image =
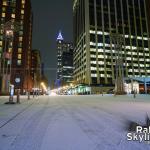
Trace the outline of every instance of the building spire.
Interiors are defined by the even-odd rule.
[[[62,35],[61,31],[60,30],[57,38],[57,40],[64,40],[63,36]]]

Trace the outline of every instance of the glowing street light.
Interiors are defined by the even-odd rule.
[[[47,88],[44,82],[41,82],[41,85],[44,91],[47,91]]]

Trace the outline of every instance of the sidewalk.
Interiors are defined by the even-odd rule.
[[[13,120],[11,119],[16,117],[16,116],[22,112],[27,108],[31,106],[34,102],[35,101],[38,99],[36,98],[33,99],[31,96],[29,101],[27,98],[27,96],[20,96],[20,104],[4,104],[4,103],[9,101],[9,96],[1,96],[0,99],[0,129],[3,125],[7,124],[10,120]],[[14,100],[12,101],[16,102],[16,96],[14,96]]]

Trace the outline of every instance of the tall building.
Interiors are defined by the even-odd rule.
[[[119,35],[123,38],[121,49],[125,77],[146,77],[150,76],[150,41],[149,35],[150,31],[149,24],[149,19],[150,15],[148,11],[149,11],[149,0],[74,0],[73,5],[74,29],[74,68],[75,66],[74,75],[74,79],[79,83],[94,84],[109,85],[113,85],[116,77],[115,69],[116,63],[116,53],[115,44],[113,43],[112,36],[114,34]]]
[[[59,34],[57,38],[57,80],[60,85],[65,85],[71,83],[73,80],[73,47],[72,43],[66,42],[65,42],[61,33],[60,31]]]
[[[32,29],[32,22],[33,18],[31,4],[30,0],[0,0],[0,25],[7,28],[1,28],[0,37],[0,53],[1,75],[1,81],[3,81],[1,88],[1,91],[4,92],[8,91],[8,86],[9,84],[13,84],[16,90],[17,89],[21,89],[21,91],[31,89],[31,77],[30,75],[31,58]],[[12,37],[8,38],[6,34],[11,31],[12,33]],[[13,26],[14,24],[18,25],[17,29],[14,30]],[[6,57],[5,54],[9,55],[11,57]],[[3,68],[4,68],[3,74],[2,72]],[[11,22],[10,26],[9,24],[9,22]],[[8,24],[9,26],[5,25]]]
[[[35,88],[40,88],[41,80],[41,64],[42,66],[41,61],[41,55],[39,50],[32,50],[31,53],[31,70],[32,84],[33,84],[32,87]]]

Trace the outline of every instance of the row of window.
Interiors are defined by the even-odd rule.
[[[8,0],[10,1],[6,0],[2,0],[2,4],[3,6],[7,6],[12,5],[10,6],[15,6],[16,2],[16,0]],[[22,5],[25,5],[25,0],[21,0]]]

